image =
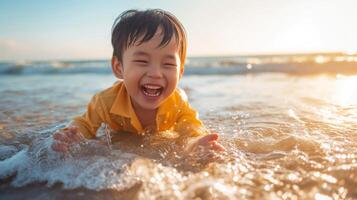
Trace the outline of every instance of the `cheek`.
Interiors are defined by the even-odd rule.
[[[165,69],[167,70],[163,73],[165,73],[167,77],[172,77],[170,78],[177,76],[179,73],[177,69]]]
[[[141,75],[140,71],[134,69],[131,69],[124,71],[124,75],[127,80],[128,78],[130,82],[132,79],[138,79]]]
[[[177,73],[173,72],[173,73],[168,74],[169,83],[172,87],[176,87],[177,83],[178,85],[179,77],[179,73]]]
[[[138,74],[139,73],[137,73],[128,72],[124,74],[124,81],[128,89],[129,88],[131,90],[136,88],[138,85],[138,81],[139,83],[140,78]]]

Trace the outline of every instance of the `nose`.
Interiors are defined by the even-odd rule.
[[[155,64],[151,66],[150,66],[148,71],[147,74],[150,78],[162,78],[162,73],[161,68],[159,64]]]

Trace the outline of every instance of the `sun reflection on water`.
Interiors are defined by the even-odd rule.
[[[334,100],[337,104],[345,107],[346,106],[357,105],[357,76],[347,76],[337,75],[336,84],[336,92],[333,97]]]

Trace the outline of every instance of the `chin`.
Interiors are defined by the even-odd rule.
[[[154,105],[149,105],[145,104],[147,105],[140,105],[141,107],[147,110],[154,110],[159,108],[160,104]]]
[[[142,101],[137,101],[137,103],[140,107],[144,109],[153,110],[159,108],[159,107],[163,101],[160,98],[160,100],[158,99],[150,102],[150,101],[143,99],[140,100]]]

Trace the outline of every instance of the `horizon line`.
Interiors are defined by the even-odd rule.
[[[228,57],[247,57],[274,56],[288,56],[301,55],[299,56],[308,55],[329,55],[333,54],[338,55],[356,55],[357,51],[349,52],[351,51],[302,51],[292,52],[288,51],[290,52],[255,52],[239,53],[217,54],[203,54],[189,55],[185,58],[207,58]],[[37,62],[56,61],[60,61],[64,62],[69,61],[98,61],[109,60],[112,58],[110,57],[105,58],[101,57],[103,58],[65,58],[43,59],[24,59],[12,60],[0,59],[0,62],[4,63],[5,62]]]

